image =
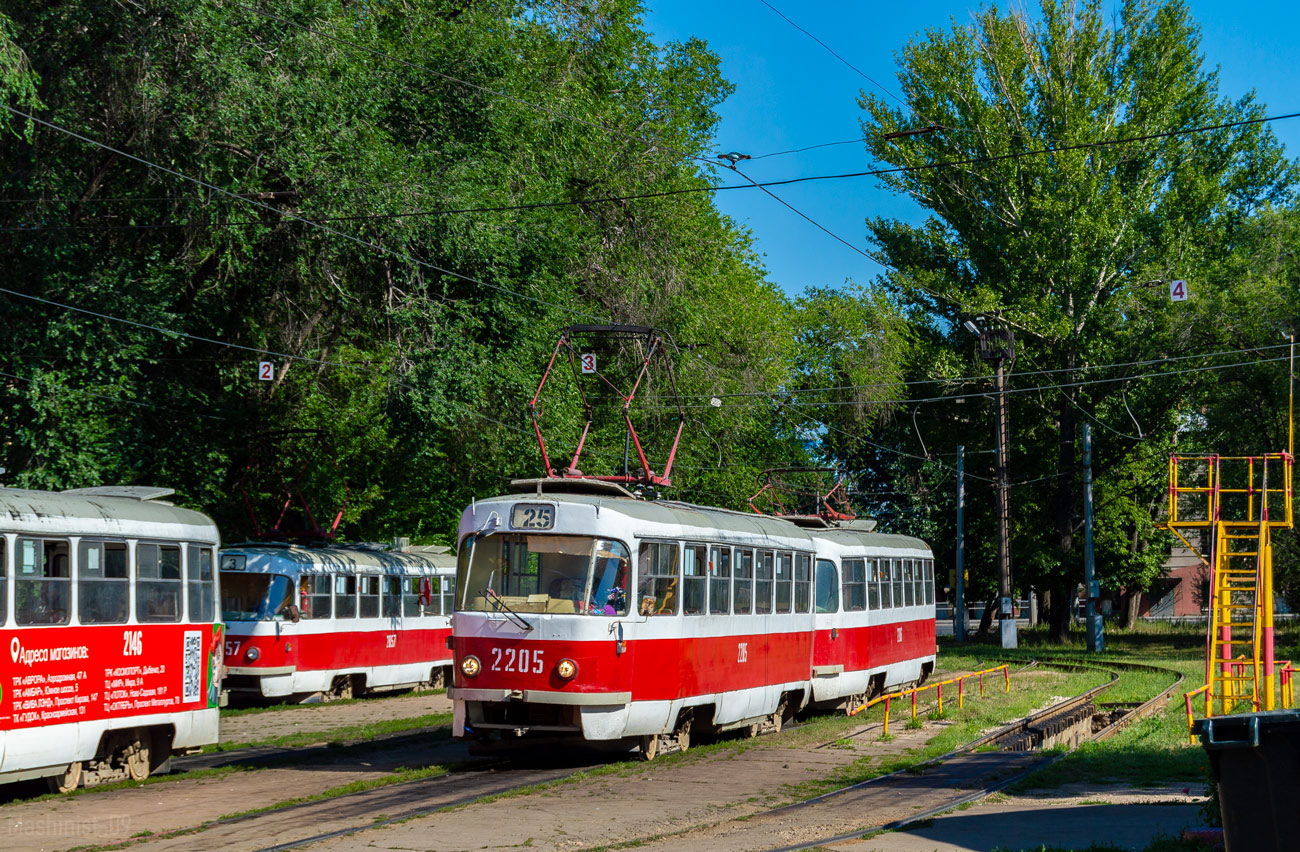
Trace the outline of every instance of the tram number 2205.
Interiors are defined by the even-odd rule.
[[[543,654],[542,650],[534,650],[510,648],[505,649],[493,648],[491,671],[497,671],[540,674],[544,672]]]

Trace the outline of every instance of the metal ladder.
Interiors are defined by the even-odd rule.
[[[1292,459],[1289,452],[1246,457],[1172,456],[1170,460],[1170,511],[1167,526],[1202,559],[1210,571],[1206,655],[1206,716],[1242,710],[1275,709],[1276,676],[1274,669],[1271,529],[1292,526]],[[1198,528],[1212,536],[1206,558],[1179,529]]]

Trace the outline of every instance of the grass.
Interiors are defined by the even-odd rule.
[[[408,690],[348,699],[335,699],[328,702],[283,702],[235,708],[228,707],[220,709],[220,717],[224,719],[275,712],[316,708],[327,706],[333,707],[359,703],[374,704],[393,699],[422,695],[430,695],[445,694],[445,688],[424,690]]]
[[[337,727],[322,731],[306,731],[243,742],[231,742],[212,744],[203,747],[203,753],[227,752],[257,747],[296,747],[326,743],[339,743],[371,740],[381,736],[421,729],[450,726],[451,714],[443,713],[400,719],[392,719],[356,725]]]

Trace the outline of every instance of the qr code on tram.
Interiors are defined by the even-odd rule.
[[[182,703],[189,703],[197,701],[202,697],[202,675],[201,671],[202,653],[202,634],[198,631],[185,631],[184,636],[183,685]]]

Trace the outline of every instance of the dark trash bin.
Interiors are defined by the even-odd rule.
[[[1300,711],[1285,710],[1198,719],[1194,728],[1210,758],[1213,777],[1218,786],[1226,852],[1293,852],[1300,847]]]

